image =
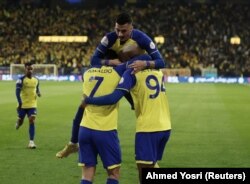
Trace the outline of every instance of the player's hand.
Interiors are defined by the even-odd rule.
[[[112,59],[110,60],[109,61],[109,66],[116,66],[122,63],[121,62],[119,59]]]
[[[132,74],[134,74],[146,68],[146,64],[147,64],[145,61],[141,60],[137,60],[132,63],[133,64],[128,65],[128,68],[133,68]]]
[[[19,112],[21,108],[22,104],[19,104],[17,108],[16,107],[17,112]]]

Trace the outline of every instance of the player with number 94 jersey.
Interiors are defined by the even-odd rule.
[[[167,97],[165,93],[165,88],[163,78],[163,73],[159,70],[152,69],[148,69],[137,73],[136,75],[131,75],[130,71],[126,71],[123,76],[117,88],[126,91],[130,91],[134,101],[135,108],[135,112],[137,119],[136,128],[136,132],[153,132],[167,130],[171,129],[170,116],[169,107]],[[125,82],[127,81],[133,81],[131,82]]]
[[[162,159],[163,151],[164,153],[165,146],[169,139],[171,130],[171,125],[168,101],[166,96],[162,72],[158,70],[152,69],[147,69],[139,72],[135,74],[136,75],[131,74],[132,69],[128,69],[123,75],[117,87],[111,94],[99,97],[89,97],[85,98],[84,103],[87,104],[104,105],[108,105],[117,103],[121,98],[123,96],[130,91],[134,101],[137,122],[136,123],[135,151],[135,159],[137,164],[139,175],[139,180],[141,181],[142,172],[142,168],[149,168],[158,167],[157,161]]]

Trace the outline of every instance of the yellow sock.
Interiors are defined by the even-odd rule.
[[[155,163],[154,168],[159,168],[161,167],[157,164],[159,163]]]

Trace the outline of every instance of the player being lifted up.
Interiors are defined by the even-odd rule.
[[[34,149],[36,146],[34,142],[35,132],[35,122],[37,111],[37,96],[40,97],[41,95],[39,88],[39,80],[35,77],[32,76],[33,70],[32,63],[25,63],[25,75],[19,78],[16,83],[16,96],[18,103],[17,111],[18,113],[18,119],[16,123],[16,129],[18,130],[23,123],[25,116],[27,115],[29,119],[29,134],[30,140],[28,146],[28,148]]]
[[[133,29],[133,22],[131,17],[128,13],[124,12],[117,16],[115,27],[115,31],[109,33],[104,36],[101,41],[94,53],[93,57],[91,59],[91,65],[108,65],[115,66],[132,58],[133,57],[146,53],[150,55],[152,59],[150,62],[145,62],[139,59],[129,66],[129,68],[133,68],[134,72],[136,72],[146,68],[165,68],[165,62],[156,46],[150,37],[143,32],[137,29]],[[108,49],[113,50],[118,55],[118,59],[113,59],[109,60],[103,59]]]
[[[106,65],[115,66],[130,59],[143,53],[147,53],[151,56],[151,60],[147,62],[144,60],[138,60],[129,65],[129,68],[133,68],[133,72],[137,72],[143,69],[148,68],[165,68],[165,62],[162,57],[159,51],[154,43],[151,38],[141,31],[133,28],[133,22],[131,16],[127,13],[123,12],[117,16],[115,24],[115,31],[109,33],[104,36],[95,51],[91,59],[91,66],[100,65]],[[71,139],[69,143],[60,151],[56,155],[56,157],[61,158],[67,157],[70,154],[78,151],[78,137],[79,125],[82,118],[83,112],[83,108],[78,108],[77,112],[73,121]],[[111,51],[117,54],[118,58],[114,59],[106,59],[107,54]],[[128,92],[125,96],[127,100],[131,103],[133,109],[133,102],[131,97]]]

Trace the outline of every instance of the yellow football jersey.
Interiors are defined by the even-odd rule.
[[[36,108],[37,106],[37,88],[39,84],[39,82],[37,78],[33,77],[31,78],[25,77],[21,79],[18,79],[17,82],[17,86],[21,88],[21,94],[20,94],[22,102],[22,108]]]
[[[163,75],[161,71],[148,69],[137,73],[135,76],[136,78],[136,82],[135,86],[131,90],[131,94],[133,98],[135,106],[135,111],[137,119],[136,128],[136,132],[151,132],[167,130],[171,129],[171,122],[170,117],[169,106],[167,97],[165,93],[165,88],[163,80]]]
[[[99,68],[95,67],[88,70],[84,73],[83,93],[91,97],[96,97],[106,95],[112,93],[115,88],[119,82],[120,78],[121,78],[119,74],[111,67],[103,66]],[[87,105],[84,111],[83,120],[82,118],[81,126],[83,126],[92,129],[105,131],[117,129],[118,109],[119,103],[112,105],[99,106],[93,105]]]

